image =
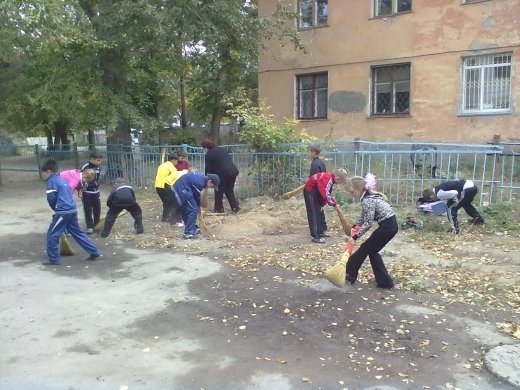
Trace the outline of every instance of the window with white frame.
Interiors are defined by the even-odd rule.
[[[316,74],[297,75],[297,119],[312,119],[327,118],[328,85],[328,73],[316,73]]]
[[[404,12],[411,11],[411,6],[412,0],[374,0],[374,14],[377,18],[377,16],[387,16]]]
[[[380,115],[388,115],[409,113],[410,105],[410,64],[398,64],[396,65],[372,67],[372,94],[371,115],[375,116]]]
[[[328,14],[328,0],[298,0],[298,29],[305,29],[314,27],[319,26],[323,26],[327,24]]]
[[[461,110],[462,114],[475,113],[509,112],[511,108],[511,79],[512,57],[511,53],[497,54],[467,57],[463,59],[462,101]]]

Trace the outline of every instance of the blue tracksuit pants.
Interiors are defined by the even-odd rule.
[[[80,228],[76,211],[72,213],[62,214],[54,214],[47,232],[47,252],[49,261],[58,261],[60,257],[59,252],[59,239],[66,229],[84,250],[91,255],[98,255],[100,252],[87,235]]]

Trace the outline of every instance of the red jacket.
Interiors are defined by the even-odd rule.
[[[336,202],[332,194],[333,187],[335,183],[335,177],[333,173],[329,172],[321,172],[315,174],[311,176],[306,180],[304,190],[307,191],[311,191],[312,189],[316,189],[319,195],[319,202],[322,207],[328,204],[331,206],[335,206]]]

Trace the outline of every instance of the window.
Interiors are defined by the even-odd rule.
[[[297,77],[297,119],[308,119],[327,118],[328,83],[328,77],[327,73],[319,73],[321,74],[302,75]]]
[[[463,59],[462,103],[461,113],[479,113],[506,112],[510,111],[511,105],[511,79],[512,57],[511,53],[501,54],[468,57]]]
[[[328,0],[298,0],[298,28],[301,29],[311,28],[317,26],[322,26],[327,24],[328,12]]]
[[[387,16],[398,13],[409,11],[411,11],[411,0],[375,0],[374,7],[374,16]]]
[[[410,91],[410,64],[399,64],[390,66],[372,67],[372,115],[385,115],[409,113]]]

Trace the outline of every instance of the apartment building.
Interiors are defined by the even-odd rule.
[[[445,141],[479,143],[490,141],[495,134],[500,134],[502,140],[520,140],[520,118],[518,105],[520,101],[520,0],[258,0],[259,16],[268,16],[280,4],[288,7],[299,15],[295,25],[307,51],[295,50],[289,42],[269,41],[266,50],[260,52],[259,67],[259,95],[262,102],[271,107],[271,112],[278,118],[288,117],[300,120],[300,126],[319,139],[347,139],[411,141]]]

